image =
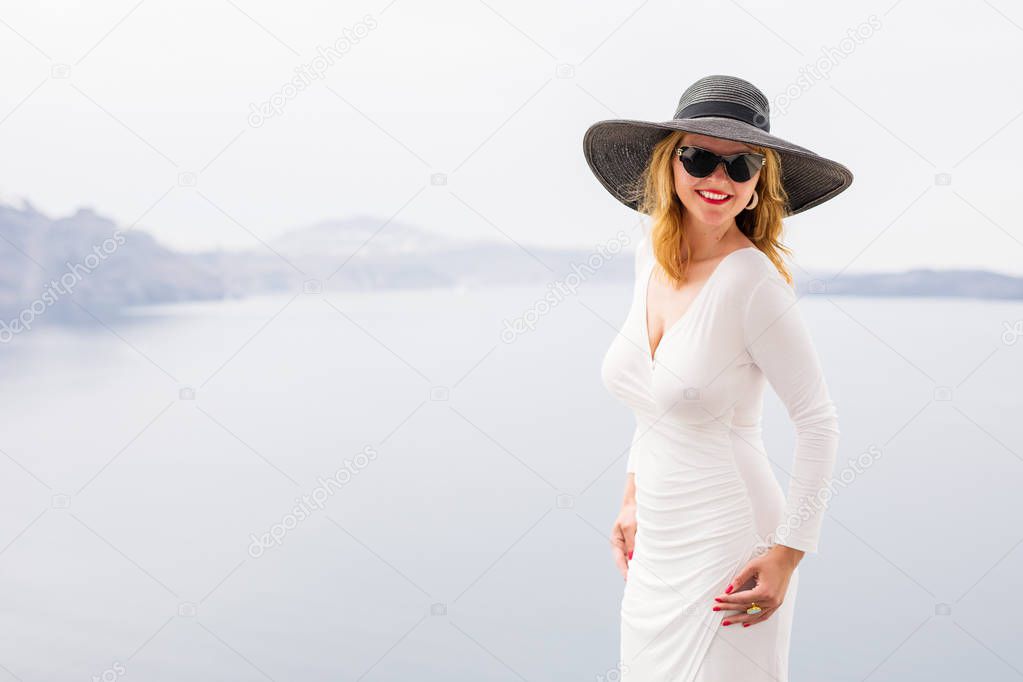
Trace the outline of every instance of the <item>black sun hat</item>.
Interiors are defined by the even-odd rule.
[[[851,171],[843,165],[770,133],[769,103],[764,94],[748,81],[728,75],[712,75],[700,79],[687,88],[681,97],[672,120],[663,122],[615,119],[596,122],[586,131],[583,142],[585,158],[591,170],[604,187],[617,199],[634,210],[639,210],[638,185],[655,145],[673,131],[685,131],[774,149],[781,157],[782,183],[789,199],[786,216],[795,215],[835,197],[851,185],[853,178]]]

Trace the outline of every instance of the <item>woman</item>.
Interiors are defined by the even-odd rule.
[[[664,123],[616,120],[598,122],[587,131],[583,147],[591,170],[618,200],[650,217],[651,228],[637,244],[634,298],[623,329],[610,346],[601,369],[605,386],[632,409],[638,422],[628,456],[625,498],[612,534],[613,553],[626,581],[621,607],[621,679],[637,682],[786,682],[793,605],[798,583],[798,564],[806,552],[816,552],[839,436],[837,417],[814,346],[798,310],[791,277],[781,259],[782,218],[816,206],[845,190],[853,180],[848,168],[769,133],[769,107],[764,93],[743,79],[717,75],[701,79],[685,90],[673,119]],[[762,403],[766,382],[779,394],[795,426],[797,438],[787,497],[774,476],[761,437]]]

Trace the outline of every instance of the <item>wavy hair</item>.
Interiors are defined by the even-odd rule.
[[[640,210],[651,217],[651,240],[654,253],[663,270],[677,283],[686,280],[692,251],[682,220],[685,208],[676,194],[672,166],[674,152],[683,140],[687,131],[672,131],[653,148],[647,168],[638,180],[637,196]],[[781,159],[775,151],[768,148],[750,145],[756,151],[765,155],[766,159],[757,182],[758,204],[751,210],[743,210],[736,218],[737,226],[773,263],[783,277],[791,285],[793,280],[782,258],[782,253],[792,256],[792,252],[780,241],[788,199],[782,183]]]

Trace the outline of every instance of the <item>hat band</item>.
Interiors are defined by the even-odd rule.
[[[754,126],[766,132],[770,131],[769,117],[743,105],[725,101],[712,100],[693,103],[685,107],[675,115],[674,119],[695,118],[710,116],[719,116],[734,119]]]

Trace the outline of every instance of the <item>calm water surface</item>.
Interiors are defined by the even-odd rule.
[[[101,326],[41,326],[0,348],[0,667],[0,679],[273,680],[569,680],[615,679],[621,581],[605,540],[620,500],[632,417],[600,384],[599,363],[628,306],[629,286],[592,283],[536,320],[535,329],[506,343],[503,323],[534,310],[543,287],[354,295],[312,294],[144,309]],[[1023,424],[1020,419],[1023,339],[1003,339],[1005,329],[1023,316],[1019,302],[841,298],[801,301],[838,405],[842,435],[840,467],[871,451],[880,455],[834,498],[819,553],[804,559],[792,654],[792,680],[1017,680],[1023,667],[1016,616],[1021,605],[1015,579],[1022,571]],[[784,409],[769,392],[765,412],[767,446],[784,485],[794,439]]]

